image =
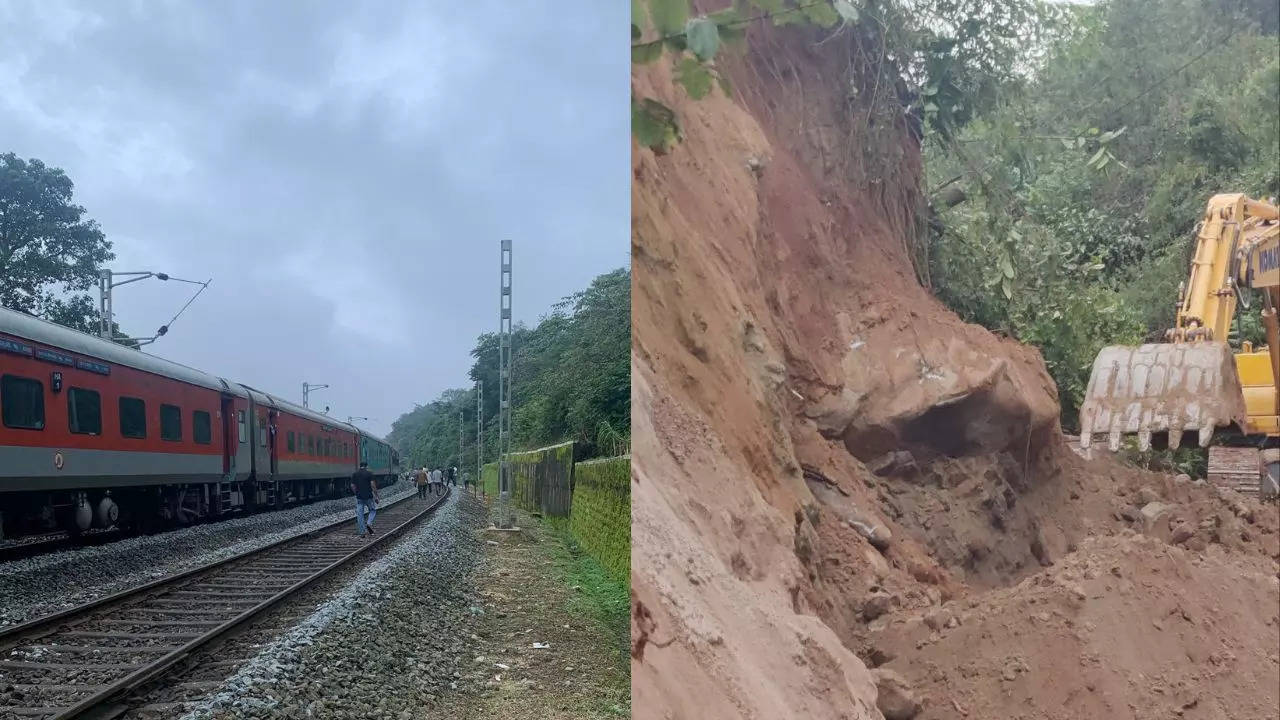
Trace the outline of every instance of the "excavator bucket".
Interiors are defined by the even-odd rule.
[[[1233,424],[1245,428],[1246,408],[1234,358],[1229,345],[1220,342],[1149,344],[1137,346],[1109,346],[1102,349],[1095,360],[1085,398],[1080,411],[1081,448],[1089,448],[1095,438],[1106,436],[1110,451],[1119,451],[1121,435],[1137,434],[1141,450],[1150,449],[1153,435],[1167,434],[1169,447],[1176,449],[1181,443],[1183,432],[1196,432],[1200,447],[1208,446],[1215,428]]]

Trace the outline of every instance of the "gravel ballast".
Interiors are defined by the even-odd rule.
[[[278,717],[285,718],[353,717],[388,720],[422,717],[426,709],[438,704],[441,695],[458,689],[468,663],[466,630],[469,613],[481,611],[474,603],[473,574],[483,554],[475,530],[486,523],[486,512],[481,502],[464,492],[455,492],[422,526],[411,530],[302,621],[266,646],[183,717],[187,720]]]
[[[135,537],[104,545],[60,551],[0,564],[0,628],[68,608],[176,573],[207,564],[313,530],[339,520],[354,518],[354,499],[348,498],[322,501],[284,511],[263,513],[175,530],[155,535]],[[414,487],[399,483],[381,490],[383,505],[415,493]]]

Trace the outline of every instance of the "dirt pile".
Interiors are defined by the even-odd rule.
[[[1090,537],[1059,563],[1012,586],[888,620],[876,633],[875,646],[890,668],[909,678],[925,709],[919,718],[1013,718],[1071,720],[1078,718],[1129,717],[1140,720],[1174,718],[1272,718],[1280,706],[1277,590],[1277,579],[1271,562],[1215,547],[1203,555],[1147,536],[1127,534],[1115,537]]]
[[[874,115],[846,91],[853,48],[800,31],[753,27],[746,56],[724,62],[736,95],[689,102],[664,63],[633,70],[633,91],[671,105],[681,117],[684,141],[668,156],[633,148],[633,686],[635,717],[875,718],[880,716],[1067,717],[1066,707],[1152,713],[1191,701],[1178,683],[1209,683],[1187,713],[1266,702],[1275,695],[1236,696],[1250,680],[1275,688],[1280,671],[1264,649],[1280,641],[1280,630],[1258,606],[1276,606],[1276,509],[1186,481],[1079,458],[1066,449],[1057,428],[1057,393],[1036,351],[959,321],[921,286],[913,272],[911,242],[919,209],[919,154],[901,114],[873,129],[864,125]],[[1136,680],[1100,685],[1093,699],[1061,700],[1087,681],[1058,682],[1066,657],[1025,650],[1044,643],[1096,655],[1095,672]],[[1236,680],[1206,680],[1199,654],[1211,635],[1252,668]],[[1044,585],[1082,587],[1082,601],[1063,589],[1056,623],[1012,620]],[[1055,678],[1049,690],[1010,690],[1001,658],[1016,655],[1016,678]],[[1163,601],[1174,596],[1199,624],[1193,631],[1169,624]],[[1135,679],[1153,677],[1152,654],[1164,657],[1161,703]],[[1123,635],[1108,635],[1110,613],[1128,613]],[[1217,613],[1208,603],[1224,592],[1243,598]],[[954,617],[960,607],[987,615],[989,622]],[[1112,564],[1129,573],[1126,587],[1111,573]]]

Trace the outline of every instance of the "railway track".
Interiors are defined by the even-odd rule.
[[[157,679],[199,649],[218,640],[375,547],[400,534],[426,516],[450,495],[448,490],[429,505],[415,503],[412,495],[379,510],[377,524],[383,528],[372,540],[361,539],[354,534],[354,519],[341,521],[319,529],[45,617],[0,630],[0,718],[30,720],[111,719],[130,709],[120,700],[132,690]]]
[[[0,539],[0,563],[23,559],[55,551],[102,545],[128,538],[177,531],[184,528],[176,524],[171,527],[165,527],[148,531],[126,531],[116,527],[106,528],[92,528],[75,535],[63,530],[46,531],[16,538]],[[253,512],[241,512],[219,517],[199,520],[196,524],[215,523],[241,518],[254,514]],[[287,510],[330,499],[329,497],[319,497],[286,505],[283,509]],[[404,486],[394,484],[381,489],[384,493],[399,489]],[[278,512],[273,508],[265,508],[255,512],[261,513]]]

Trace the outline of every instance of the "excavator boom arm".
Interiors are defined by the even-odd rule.
[[[1178,447],[1184,432],[1196,433],[1200,446],[1207,446],[1216,427],[1234,424],[1245,430],[1250,421],[1236,359],[1226,341],[1240,300],[1240,288],[1249,287],[1264,290],[1263,320],[1270,348],[1280,347],[1280,324],[1275,317],[1280,283],[1280,213],[1274,204],[1260,202],[1237,193],[1213,196],[1198,227],[1194,257],[1179,298],[1175,326],[1164,333],[1165,342],[1132,347],[1114,346],[1103,348],[1096,359],[1080,415],[1082,448],[1089,448],[1095,435],[1107,436],[1110,449],[1118,449],[1122,434],[1138,434],[1140,448],[1150,448],[1153,434],[1167,434],[1170,447]],[[1271,398],[1280,384],[1280,355],[1270,352]],[[1278,403],[1272,402],[1267,412],[1274,421]],[[1250,392],[1264,390],[1255,382]]]

